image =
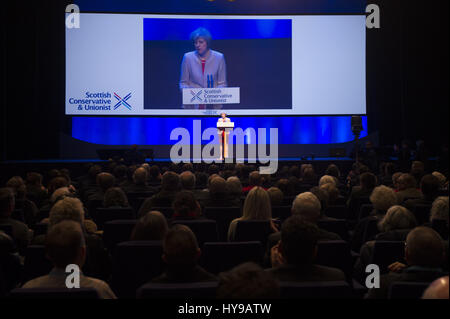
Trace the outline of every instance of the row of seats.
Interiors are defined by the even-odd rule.
[[[162,241],[126,241],[118,244],[114,250],[111,286],[119,297],[133,297],[137,288],[163,272],[164,265],[161,258],[162,254]],[[249,261],[262,264],[264,252],[262,244],[258,241],[251,241],[247,242],[205,242],[202,247],[202,256],[199,262],[207,271],[216,274],[227,271],[240,264]],[[328,241],[319,243],[316,262],[321,265],[339,268],[346,274],[347,280],[353,287],[362,288],[352,280],[353,263],[349,245],[346,241]],[[24,267],[24,281],[46,274],[51,270],[52,266],[45,256],[45,246],[33,245],[27,248]],[[374,251],[372,263],[379,265],[382,274],[387,272],[387,266],[394,262],[403,260],[404,242],[376,241]]]
[[[355,293],[347,282],[339,281],[335,282],[302,283],[290,282],[280,282],[280,297],[286,299],[297,299],[301,298],[316,299],[348,299],[355,298]],[[218,282],[202,282],[200,283],[176,284],[146,284],[137,289],[136,293],[136,297],[140,299],[166,299],[170,298],[177,299],[189,297],[193,298],[212,299],[216,297],[216,291],[218,286]],[[36,289],[18,288],[11,291],[10,298],[15,299],[98,299],[98,294],[94,289],[90,288],[68,289]],[[417,282],[399,282],[391,284],[388,297],[390,299],[419,299],[423,294],[429,283]]]

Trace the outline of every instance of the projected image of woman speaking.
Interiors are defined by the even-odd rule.
[[[193,42],[195,51],[185,53],[181,64],[180,89],[189,88],[214,88],[227,87],[226,66],[224,56],[222,53],[212,50],[211,45],[212,38],[210,32],[204,28],[198,28],[191,33],[190,38]],[[212,105],[199,104],[195,105],[183,105],[183,108],[202,109],[218,109],[223,108],[221,104]]]

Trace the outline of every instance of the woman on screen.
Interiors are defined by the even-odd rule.
[[[179,86],[181,90],[185,88],[206,88],[227,87],[226,72],[226,66],[224,56],[222,53],[210,49],[212,38],[210,32],[204,28],[198,28],[191,33],[190,38],[193,42],[195,49],[195,51],[185,53],[181,65],[181,73]],[[198,105],[183,105],[183,108],[206,109],[208,105],[202,104]],[[222,105],[215,104],[211,108],[218,109],[222,108]]]

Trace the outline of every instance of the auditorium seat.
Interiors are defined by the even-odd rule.
[[[358,217],[358,221],[366,217],[368,217],[373,210],[373,204],[362,204],[360,208]]]
[[[331,205],[327,207],[324,212],[325,216],[333,218],[342,219],[346,219],[347,217],[347,209],[345,205]]]
[[[162,241],[126,241],[118,244],[113,254],[113,261],[111,287],[115,293],[120,298],[135,298],[137,289],[144,284],[148,282],[153,278],[161,274],[163,270],[162,253]]]
[[[368,241],[373,240],[379,232],[378,225],[379,220],[375,218],[371,217],[367,222],[365,225],[364,232],[363,231],[362,243],[360,244],[363,244]]]
[[[446,220],[434,219],[433,219],[431,223],[431,227],[437,232],[439,233],[444,240],[448,240],[449,236],[449,228]]]
[[[206,270],[212,273],[217,274],[224,271],[227,271],[240,264],[246,262],[254,262],[261,265],[263,258],[263,245],[258,241],[250,241],[248,242],[208,242],[203,245],[200,263]]]
[[[45,235],[47,233],[48,225],[50,224],[46,223],[37,223],[33,226],[34,236],[35,237],[41,235]]]
[[[215,220],[217,224],[218,233],[218,237],[219,241],[227,241],[227,235],[229,226],[232,220],[241,217],[241,211],[240,207],[205,207],[204,212],[205,218]]]
[[[430,218],[431,205],[427,205],[417,204],[418,205],[414,205],[412,211],[414,214],[418,223],[418,225],[423,225],[423,224],[428,222]]]
[[[388,299],[420,299],[428,286],[431,282],[395,282],[389,287]]]
[[[216,221],[207,219],[197,219],[195,220],[174,220],[171,224],[182,224],[188,226],[193,232],[196,236],[199,246],[203,245],[203,243],[208,242],[214,242],[218,241],[217,229],[217,225]]]
[[[118,220],[125,220],[134,219],[135,215],[131,207],[103,208],[97,208],[94,217],[94,222],[96,223],[99,230],[103,230],[105,223],[109,221]]]
[[[291,215],[291,206],[273,206],[272,209],[272,216],[273,218],[277,218],[283,221],[290,217]]]
[[[347,221],[343,219],[338,219],[336,220],[319,220],[317,224],[319,228],[323,229],[324,230],[338,234],[342,239],[348,241],[349,239],[349,235]]]
[[[143,202],[148,198],[152,196],[153,196],[154,192],[128,192],[126,193],[130,206],[135,210],[133,211],[138,212]]]
[[[260,241],[264,248],[267,242],[268,236],[273,232],[271,228],[269,220],[241,220],[237,222],[234,241],[242,242],[243,241]]]
[[[193,298],[212,299],[216,297],[216,293],[218,282],[197,282],[195,283],[171,284],[149,283],[142,286],[138,289],[137,294],[137,298],[142,299],[180,299]]]
[[[403,241],[379,241],[375,241],[372,257],[371,264],[375,264],[379,266],[381,274],[388,273],[388,266],[393,263],[398,261],[399,262],[405,263],[404,258],[404,249],[405,249]]]
[[[46,255],[45,246],[43,245],[31,245],[26,248],[24,262],[24,270],[23,283],[24,283],[30,280],[41,276],[46,275],[50,272],[53,267],[52,263],[47,259]]]
[[[351,282],[352,271],[352,257],[350,251],[350,247],[349,243],[343,240],[336,240],[332,241],[320,241],[318,244],[318,248],[316,260],[316,264],[331,267],[337,268],[341,270],[345,273],[348,282]]]
[[[352,290],[350,286],[347,282],[343,281],[331,281],[329,282],[280,282],[281,298],[288,299],[331,299],[329,298],[338,299],[349,299],[354,297]]]
[[[17,288],[12,290],[10,296],[11,299],[99,299],[97,291],[93,288],[79,288],[75,289],[61,288]]]
[[[137,220],[115,220],[104,223],[103,241],[106,248],[112,253],[115,246],[120,242],[129,241],[133,229],[136,224]]]

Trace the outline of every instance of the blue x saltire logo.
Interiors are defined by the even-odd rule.
[[[191,98],[191,102],[192,102],[197,99],[201,102],[203,102],[203,101],[200,97],[200,96],[202,92],[202,90],[198,91],[200,92],[195,93],[195,92],[191,90],[191,92],[190,90],[192,96],[194,97]]]
[[[131,105],[126,101],[131,98],[131,92],[123,98],[121,98],[118,94],[114,92],[114,96],[118,101],[114,106],[114,110],[116,110],[121,104],[130,110],[131,110]]]

